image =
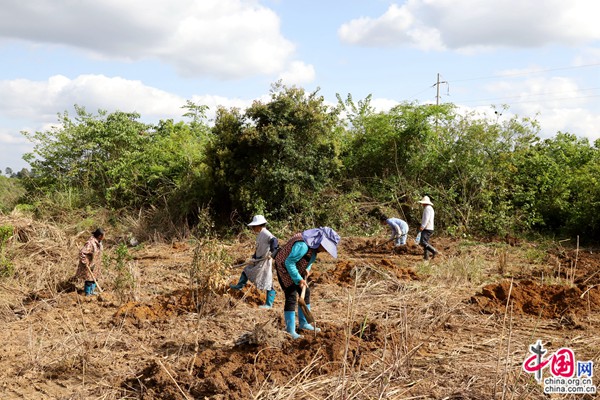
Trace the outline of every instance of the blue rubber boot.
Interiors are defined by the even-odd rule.
[[[266,295],[266,301],[264,305],[259,306],[259,308],[264,309],[271,309],[273,306],[276,295],[276,291],[272,289],[271,290],[267,290]]]
[[[89,281],[85,281],[84,286],[84,292],[85,296],[90,296],[92,293],[92,286],[93,282]]]
[[[296,339],[301,338],[301,334],[300,336],[296,331],[295,326],[296,323],[295,318],[295,311],[284,311],[284,315],[286,327],[286,332],[291,335],[292,339]]]
[[[246,284],[248,280],[248,279],[245,273],[243,271],[242,274],[240,276],[238,283],[235,285],[230,285],[230,288],[236,290],[241,290]]]
[[[300,307],[298,307],[299,326],[299,330],[307,330],[311,331],[320,332],[320,328],[316,328],[307,322],[306,318]],[[311,305],[307,304],[307,307],[310,311],[310,306]]]

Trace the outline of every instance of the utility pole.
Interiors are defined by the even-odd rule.
[[[441,74],[437,73],[437,80],[435,84],[432,86],[436,86],[436,105],[439,105],[440,99],[440,84],[444,84],[442,83],[448,84],[448,82],[446,81],[440,81],[440,75]]]
[[[437,78],[436,83],[432,86],[436,86],[436,106],[439,106],[440,100],[440,84],[446,83],[444,84],[448,85],[448,81],[440,81],[440,73],[437,73]],[[439,128],[438,130],[439,125],[438,122],[437,113],[436,111],[435,126],[435,131],[437,135]]]

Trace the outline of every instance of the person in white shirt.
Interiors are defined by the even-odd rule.
[[[428,196],[426,194],[419,202],[423,207],[423,212],[421,224],[419,228],[420,234],[421,235],[419,244],[423,247],[424,251],[424,260],[429,260],[429,253],[431,253],[432,260],[439,253],[429,242],[430,238],[433,233],[434,229],[434,217],[435,213],[433,208],[433,204]]]

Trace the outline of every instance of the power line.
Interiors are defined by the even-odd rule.
[[[557,97],[545,99],[533,99],[529,100],[517,101],[510,102],[510,105],[516,104],[531,103],[544,103],[554,101],[564,101],[581,99],[596,98],[600,97],[600,94],[596,95],[581,96],[573,97]],[[474,106],[481,105],[489,105],[489,103],[482,103],[478,104],[474,104]],[[465,102],[459,102],[462,103],[471,103],[476,101],[467,101]]]
[[[600,87],[595,87],[591,88],[587,88],[570,91],[560,91],[537,93],[533,93],[525,95],[506,96],[500,97],[487,98],[471,100],[466,100],[460,102],[464,103],[468,103],[488,101],[501,100],[517,99],[521,99],[529,97],[533,97],[553,95],[557,95],[572,93],[577,93],[594,90],[600,90]],[[592,96],[572,97],[573,98],[580,98],[593,97],[596,95],[590,95]],[[569,97],[564,97],[564,99],[569,99]],[[530,101],[534,101],[533,99]]]
[[[438,73],[437,82],[430,86],[408,97],[408,99],[415,98],[421,94],[426,92],[433,87],[436,87],[436,104],[439,104],[440,97],[439,90],[439,85],[445,83],[448,88],[448,96],[449,94],[449,84],[452,83],[473,81],[478,80],[497,79],[518,77],[530,75],[540,74],[548,72],[596,67],[600,66],[600,63],[593,63],[576,66],[564,67],[559,67],[519,73],[495,75],[451,80],[440,81],[440,75]],[[524,96],[508,96],[502,97],[485,99],[462,101],[464,103],[471,103],[492,100],[498,100],[516,98],[521,98]],[[538,96],[564,93],[566,92],[551,92],[547,93],[533,94],[527,96]],[[574,92],[600,89],[598,88],[585,88]],[[595,96],[583,96],[579,97],[575,97],[572,99],[580,98],[597,97]],[[564,98],[568,100],[569,98]]]
[[[479,80],[507,78],[523,76],[543,73],[564,70],[568,70],[585,68],[594,67],[600,66],[600,63],[594,63],[592,64],[588,64],[577,66],[565,67],[561,67],[541,70],[508,74],[504,74],[488,76],[468,78],[453,80],[449,81],[452,83]]]

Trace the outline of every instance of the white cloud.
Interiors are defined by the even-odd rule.
[[[16,136],[11,134],[7,132],[0,132],[0,142],[4,145],[21,145],[29,142],[22,136]]]
[[[423,49],[441,49],[442,45],[440,41],[439,34],[436,30],[423,25],[416,17],[411,10],[410,2],[405,5],[400,7],[394,4],[380,17],[376,19],[365,17],[358,18],[342,25],[338,30],[338,34],[342,41],[347,43],[368,46],[392,47],[410,44],[416,44]]]
[[[0,92],[4,94],[0,99],[0,114],[6,117],[17,119],[25,119],[43,124],[52,121],[56,121],[56,113],[73,109],[74,104],[85,106],[88,111],[93,112],[102,109],[112,112],[118,110],[129,112],[139,112],[142,116],[153,118],[180,117],[183,113],[180,107],[186,103],[184,98],[144,85],[139,81],[132,81],[117,77],[111,78],[101,75],[82,75],[72,80],[60,75],[50,77],[47,81],[34,81],[22,79],[10,81],[0,81]]]
[[[400,104],[398,101],[390,99],[384,98],[376,98],[372,99],[371,104],[377,112],[387,112],[399,104]]]
[[[66,111],[74,117],[74,104],[85,106],[87,111],[94,114],[100,109],[110,112],[119,111],[140,113],[142,121],[153,123],[166,119],[182,120],[185,110],[181,108],[188,99],[145,85],[139,81],[101,75],[81,75],[72,80],[59,74],[44,81],[35,81],[23,79],[0,81],[0,125],[4,127],[10,126],[15,128],[1,128],[0,133],[0,161],[7,166],[19,169],[28,165],[21,159],[21,154],[32,151],[31,143],[19,132],[24,131],[31,132],[48,130],[58,124],[57,114]],[[213,119],[218,105],[228,108],[235,107],[243,110],[250,106],[255,99],[228,98],[214,95],[197,95],[189,99],[196,103],[209,106],[206,118]],[[257,100],[268,101],[270,97],[266,94]]]
[[[499,106],[505,104],[509,106],[509,110],[503,117],[516,114],[522,117],[530,117],[538,120],[542,129],[541,136],[546,137],[554,136],[558,131],[567,132],[594,140],[600,137],[600,114],[593,111],[597,108],[598,89],[582,87],[573,79],[561,77],[550,77],[548,78],[510,79],[502,80],[486,86],[484,90],[493,98],[498,99],[490,102]],[[513,75],[517,72],[511,71]]]
[[[82,49],[99,58],[136,61],[144,59],[156,59],[174,66],[181,75],[189,77],[212,76],[224,79],[245,77],[262,74],[275,74],[284,70],[294,51],[294,45],[281,34],[279,17],[271,10],[252,0],[175,0],[171,1],[155,0],[106,0],[101,2],[60,0],[31,0],[26,2],[19,0],[3,0],[0,16],[0,38],[72,47]]]
[[[600,115],[588,113],[590,111],[581,108],[555,108],[549,113],[541,110],[539,118],[541,125],[547,127],[551,127],[554,134],[559,131],[572,133],[579,137],[586,137],[592,142],[600,138],[600,131],[598,127],[600,126]]]
[[[386,12],[378,18],[362,17],[350,21],[342,25],[338,31],[339,38],[346,43],[365,46],[396,46],[409,45],[426,50],[436,50],[449,49],[467,51],[501,46],[520,47],[539,47],[551,44],[576,46],[600,40],[600,26],[597,22],[597,16],[600,12],[600,3],[594,0],[574,0],[566,2],[561,0],[503,0],[492,2],[484,2],[477,0],[409,0],[401,6],[392,4]]]
[[[0,114],[0,123],[5,126],[18,124],[18,121],[26,121],[30,126],[15,129],[11,131],[0,132],[0,143],[29,143],[17,132],[26,131],[47,130],[58,123],[57,114],[66,111],[73,115],[75,103],[85,107],[88,112],[95,113],[99,110],[133,112],[139,113],[143,121],[155,123],[162,119],[182,120],[185,112],[183,108],[187,99],[143,84],[139,81],[115,77],[111,78],[103,75],[81,75],[72,80],[60,75],[50,77],[47,81],[34,81],[22,79],[7,81],[0,81]],[[197,104],[208,106],[207,119],[214,119],[217,107],[246,109],[256,100],[267,102],[271,99],[267,93],[256,99],[229,98],[222,96],[206,94],[192,96],[190,100]]]
[[[300,61],[295,61],[290,64],[288,69],[279,75],[279,79],[281,79],[284,84],[289,85],[300,85],[312,82],[315,78],[315,70],[313,65],[308,65]]]

